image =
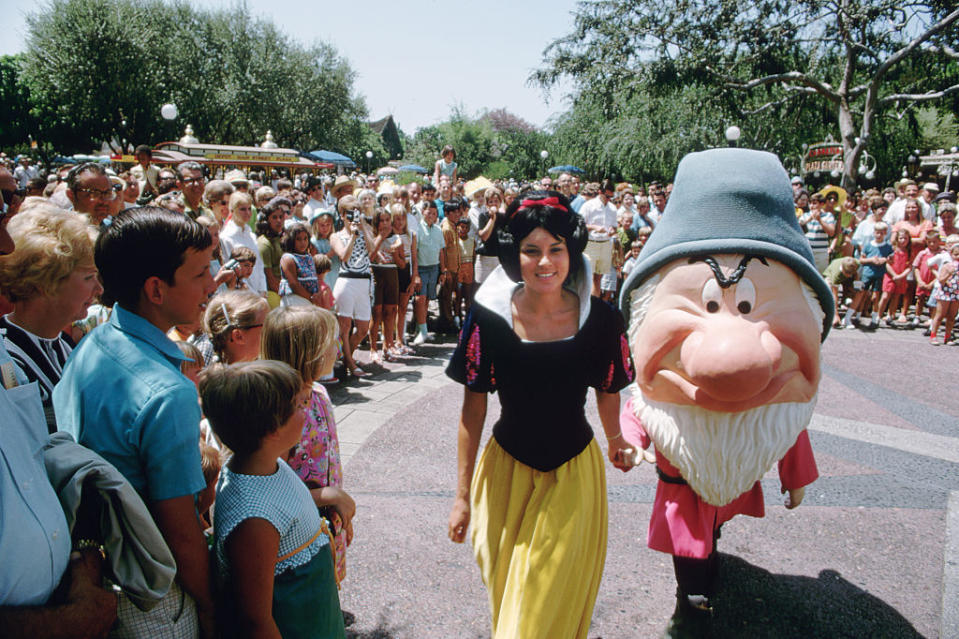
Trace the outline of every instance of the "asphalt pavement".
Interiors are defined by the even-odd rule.
[[[716,637],[959,637],[959,346],[930,346],[920,331],[881,329],[876,332],[834,331],[824,345],[819,403],[809,430],[820,473],[800,509],[785,511],[774,470],[763,481],[768,513],[764,519],[738,517],[722,527],[720,590],[715,602],[714,627]],[[455,435],[463,388],[447,379],[443,372],[454,342],[451,337],[421,347],[415,357],[373,368],[372,377],[348,381],[331,389],[338,426],[346,489],[356,501],[355,539],[347,554],[347,576],[340,594],[343,607],[357,617],[347,636],[366,639],[488,638],[489,632],[487,596],[468,545],[451,544],[446,535],[446,522],[455,486],[456,450]],[[624,475],[608,464],[609,540],[605,569],[589,636],[610,639],[659,636],[673,611],[675,586],[670,557],[646,548],[645,537],[657,479],[652,468],[644,465]],[[495,394],[490,399],[484,442],[499,411]],[[586,414],[604,443],[592,397]]]

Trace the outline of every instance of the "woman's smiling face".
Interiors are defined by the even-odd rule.
[[[543,293],[555,290],[560,290],[569,272],[569,253],[564,239],[555,236],[545,229],[541,227],[535,229],[520,242],[520,263],[521,273],[524,283],[530,290]]]

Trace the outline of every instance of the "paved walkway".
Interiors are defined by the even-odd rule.
[[[725,526],[720,544],[722,589],[716,607],[722,614],[717,637],[959,637],[959,401],[954,383],[959,347],[929,347],[918,332],[883,331],[870,335],[854,331],[837,332],[825,343],[819,405],[809,430],[821,474],[798,511],[783,510],[775,472],[763,480],[768,513],[765,519],[737,518]],[[455,435],[462,390],[443,375],[452,342],[422,346],[419,357],[386,365],[373,376],[333,387],[347,489],[358,504],[355,542],[348,552],[348,575],[340,595],[345,608],[358,616],[347,636],[359,639],[489,637],[487,598],[469,547],[448,542],[445,524],[455,485]],[[604,575],[589,637],[611,639],[659,636],[672,611],[674,585],[670,558],[645,548],[645,535],[657,478],[650,467],[641,467],[625,475],[608,466],[609,544]],[[495,394],[490,399],[485,436],[499,411]],[[586,415],[599,430],[594,403],[590,397]],[[920,362],[906,376],[904,362]]]

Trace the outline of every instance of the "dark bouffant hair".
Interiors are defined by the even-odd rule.
[[[499,258],[505,272],[515,282],[522,281],[519,259],[520,242],[536,228],[543,228],[556,237],[565,240],[570,259],[570,267],[567,279],[572,278],[581,268],[582,261],[581,257],[589,238],[584,219],[571,208],[569,200],[556,190],[537,190],[524,193],[512,201],[505,214],[507,221],[505,228],[498,230]]]

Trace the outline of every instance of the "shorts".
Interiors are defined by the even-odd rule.
[[[375,306],[384,305],[397,305],[399,297],[398,276],[398,268],[394,267],[372,265],[374,283],[374,299],[373,303]]]
[[[350,278],[341,276],[337,278],[334,289],[334,310],[337,316],[348,317],[357,321],[369,321],[371,317],[371,307],[369,291],[370,281],[365,278]]]
[[[403,268],[398,268],[398,289],[400,297],[408,291],[412,280],[411,275],[411,265],[407,263],[407,266]]]
[[[461,284],[473,284],[474,280],[474,266],[472,262],[465,262],[460,264],[457,274],[457,282]]]
[[[589,257],[594,275],[607,273],[612,267],[612,254],[613,242],[609,240],[601,242],[589,240],[584,253]]]
[[[884,274],[880,272],[873,274],[867,271],[864,271],[863,276],[863,290],[877,292],[881,291]]]
[[[419,275],[421,279],[421,287],[419,295],[427,297],[428,301],[437,299],[437,286],[438,282],[440,265],[436,264],[428,266],[419,266]]]

